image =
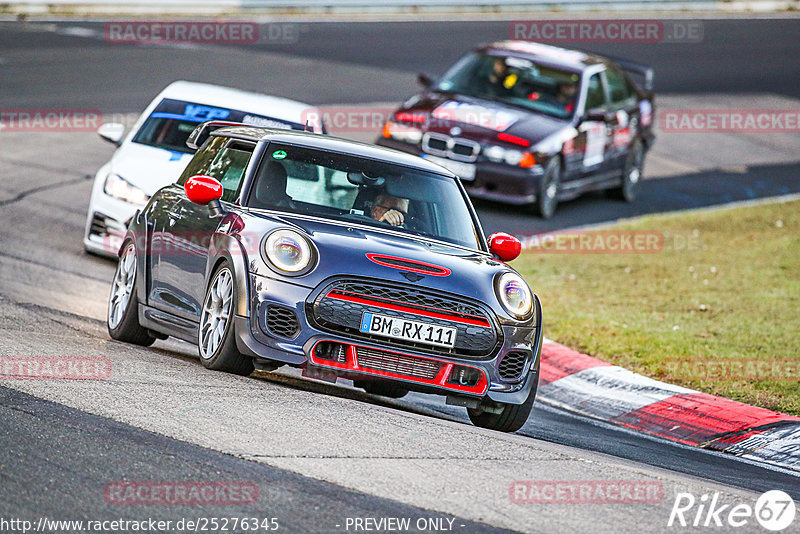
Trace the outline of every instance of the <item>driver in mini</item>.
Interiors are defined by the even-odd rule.
[[[404,224],[408,210],[409,200],[393,196],[385,192],[381,192],[376,198],[372,206],[371,213],[372,218],[380,222],[385,222],[393,226],[400,226]]]

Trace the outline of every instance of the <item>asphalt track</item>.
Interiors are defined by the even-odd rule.
[[[99,321],[114,264],[82,254],[80,240],[90,183],[86,178],[112,151],[90,135],[27,134],[0,140],[3,180],[0,184],[0,311],[3,355],[80,354],[86,351],[115,358],[124,371],[116,404],[100,389],[5,382],[0,390],[0,478],[0,514],[8,516],[106,517],[118,511],[104,502],[98,489],[110,480],[255,480],[268,496],[258,507],[259,516],[278,515],[288,531],[338,531],[344,517],[433,516],[428,510],[478,510],[493,499],[426,499],[428,486],[388,490],[379,479],[404,480],[379,452],[363,457],[338,451],[329,458],[289,449],[258,458],[227,444],[231,434],[261,436],[262,418],[282,418],[280,411],[260,416],[253,426],[230,427],[231,414],[208,409],[218,401],[214,388],[235,387],[256,402],[256,388],[293,401],[278,410],[322,417],[329,405],[343,410],[321,442],[354,438],[394,452],[395,440],[408,440],[410,460],[436,459],[436,455],[420,448],[420,440],[453,435],[467,442],[490,438],[466,425],[463,413],[419,396],[388,403],[354,390],[274,374],[238,380],[204,371],[185,344],[159,342],[154,349],[139,349],[108,342]],[[291,50],[267,46],[245,51],[264,71],[242,62],[238,51],[220,47],[210,49],[112,46],[97,39],[7,25],[0,32],[0,91],[3,107],[98,107],[108,112],[138,111],[163,85],[176,78],[200,79],[289,96],[314,103],[387,101],[411,94],[415,70],[436,72],[473,41],[500,37],[506,23],[449,23],[436,32],[427,24],[362,25],[314,25]],[[508,444],[576,458],[566,469],[537,464],[539,478],[609,478],[622,471],[663,479],[670,487],[725,488],[739,497],[779,487],[800,500],[800,480],[793,475],[622,430],[540,405],[517,437],[491,437],[493,446]],[[797,97],[797,71],[782,73],[797,55],[796,20],[706,22],[706,45],[689,48],[691,65],[675,65],[673,44],[635,51],[666,70],[665,86],[684,93],[773,91]],[[520,212],[507,217],[498,205],[479,204],[486,226],[518,220],[520,232],[531,226],[538,230],[593,223],[640,213],[697,207],[798,191],[796,164],[750,168],[746,174],[713,171],[644,183],[641,201],[627,207],[594,195],[561,206],[557,217],[545,224]],[[613,507],[586,510],[537,508],[538,523],[519,520],[531,514],[514,510],[473,519],[525,531],[556,531],[571,521],[595,521],[599,531],[611,529],[621,520]],[[204,441],[187,428],[157,421],[162,398],[170,398],[171,366],[181,366],[180,380],[205,386],[189,392],[207,423],[191,419],[200,431],[206,423],[225,427],[230,433],[216,443]],[[387,470],[374,484],[328,467],[337,461],[360,460]],[[124,510],[128,516],[222,515],[216,509]],[[666,513],[646,514],[626,509],[633,522],[652,532],[664,529]],[[366,420],[386,434],[379,439],[348,423]],[[470,533],[487,530],[487,526],[460,518],[455,521]],[[464,450],[492,467],[492,450]],[[397,421],[422,421],[433,430],[408,429]],[[225,515],[246,515],[257,510],[224,507]],[[325,84],[302,84],[302,80],[325,75]],[[779,50],[762,39],[767,34],[782,42]],[[465,467],[444,460],[439,463],[457,472]],[[467,446],[443,438],[455,451]],[[303,417],[292,423],[301,428],[311,423]],[[57,404],[23,394],[26,389]],[[173,400],[178,407],[187,400],[180,395]],[[734,31],[739,40],[721,39]],[[321,462],[304,465],[303,458]]]

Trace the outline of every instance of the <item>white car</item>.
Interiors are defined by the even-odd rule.
[[[199,123],[214,119],[269,127],[311,131],[325,133],[318,109],[296,101],[206,84],[178,81],[165,88],[148,106],[127,135],[123,124],[106,122],[97,131],[102,138],[119,146],[109,162],[97,172],[92,191],[84,237],[84,246],[88,252],[111,257],[116,255],[129,220],[149,199],[157,190],[177,180],[195,152],[186,145],[187,138]]]

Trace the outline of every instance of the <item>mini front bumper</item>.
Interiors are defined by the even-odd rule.
[[[539,366],[542,340],[540,308],[537,298],[537,316],[534,326],[503,325],[503,343],[490,359],[461,358],[383,345],[315,328],[307,319],[305,302],[313,289],[251,274],[251,287],[259,288],[251,292],[251,317],[237,316],[234,321],[237,345],[241,352],[258,359],[298,366],[314,367],[344,378],[388,380],[402,382],[407,389],[439,394],[487,398],[497,402],[521,405],[538,382]],[[422,363],[433,361],[440,366],[436,376],[423,377],[394,372],[399,366],[389,371],[360,366],[356,350],[363,350],[395,355]],[[279,306],[293,311],[300,325],[294,338],[278,336],[271,332],[266,323],[266,311],[269,306]],[[500,362],[511,352],[527,355],[521,372],[512,380],[501,376],[499,370]],[[344,345],[347,356],[338,361],[316,357],[314,350],[322,342]],[[482,377],[472,386],[451,382],[451,372],[459,369],[475,369]]]

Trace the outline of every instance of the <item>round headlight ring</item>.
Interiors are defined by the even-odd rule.
[[[518,274],[511,272],[506,272],[499,277],[496,288],[498,299],[503,307],[514,317],[521,320],[529,318],[533,310],[533,295],[526,283]]]
[[[264,240],[263,255],[268,264],[278,272],[290,275],[298,275],[306,273],[312,265],[314,258],[314,251],[308,240],[297,231],[289,229],[278,229],[269,234]]]

